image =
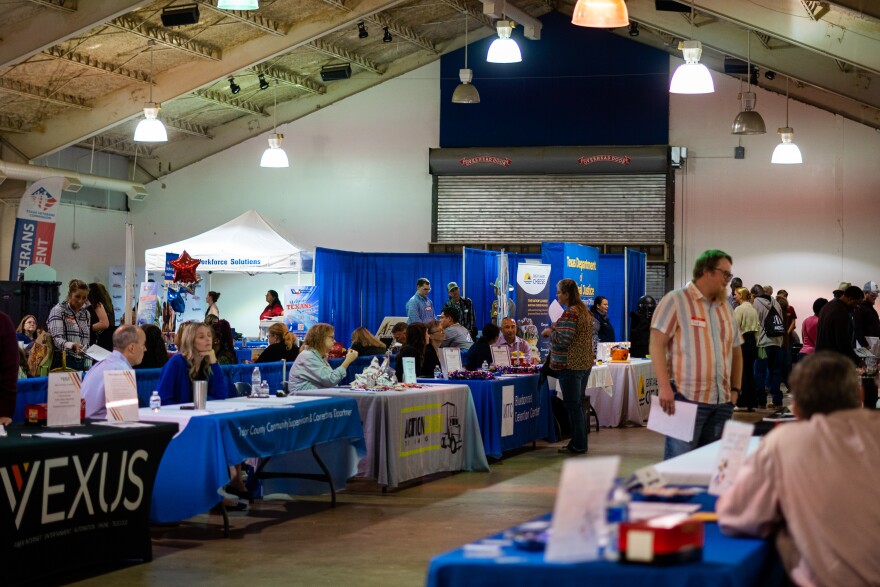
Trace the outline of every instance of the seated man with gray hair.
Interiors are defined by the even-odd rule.
[[[718,523],[725,533],[766,537],[774,535],[778,552],[792,582],[797,585],[880,585],[880,557],[876,554],[880,538],[880,500],[877,495],[880,482],[880,412],[861,409],[861,392],[856,368],[845,356],[829,351],[820,351],[801,360],[791,374],[792,410],[799,420],[779,425],[765,437],[757,451],[745,462],[734,484],[717,502]]]
[[[146,339],[144,331],[139,327],[132,325],[122,325],[115,330],[112,337],[113,351],[110,355],[91,367],[87,373],[81,387],[81,395],[86,401],[86,417],[93,419],[106,419],[104,380],[104,371],[131,370],[142,361],[146,348]]]

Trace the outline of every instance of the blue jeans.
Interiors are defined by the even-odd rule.
[[[766,403],[765,381],[769,370],[769,388],[772,402],[778,406],[782,405],[782,395],[780,387],[781,380],[782,356],[782,349],[778,346],[768,346],[764,347],[767,357],[766,359],[757,359],[755,362],[755,387],[758,407],[763,407]]]
[[[712,404],[698,403],[693,441],[687,442],[667,436],[665,439],[664,460],[675,457],[720,439],[725,422],[732,418],[734,406],[730,403],[718,404]],[[680,394],[676,392],[675,399],[680,400],[686,399]]]
[[[586,424],[583,407],[584,395],[591,369],[586,370],[567,370],[559,371],[557,375],[562,393],[563,403],[568,416],[571,430],[571,440],[568,447],[573,451],[586,452],[588,444]]]

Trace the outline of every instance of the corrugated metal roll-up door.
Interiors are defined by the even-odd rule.
[[[658,173],[647,174],[583,175],[465,176],[441,175],[436,177],[436,242],[484,242],[535,243],[543,241],[563,241],[587,243],[666,243],[666,175]]]

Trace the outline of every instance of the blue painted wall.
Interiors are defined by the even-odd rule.
[[[441,57],[441,100],[440,147],[586,146],[591,145],[649,145],[668,144],[669,97],[668,91],[669,65],[666,53],[599,29],[589,29],[572,25],[569,17],[553,11],[541,18],[543,27],[540,41],[525,40],[521,26],[514,29],[513,36],[522,50],[523,62],[515,64],[491,64],[484,59],[495,35],[470,45],[468,51],[468,65],[474,72],[474,83],[481,96],[480,104],[453,104],[450,97],[459,82],[458,70],[464,66],[464,48]]]

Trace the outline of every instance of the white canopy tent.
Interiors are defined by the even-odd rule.
[[[146,250],[145,259],[147,271],[164,271],[166,263],[166,253],[181,254],[185,249],[190,256],[201,261],[197,271],[206,271],[232,273],[290,273],[303,271],[303,249],[281,236],[276,229],[255,210],[251,209],[238,217],[220,226],[185,240]]]

